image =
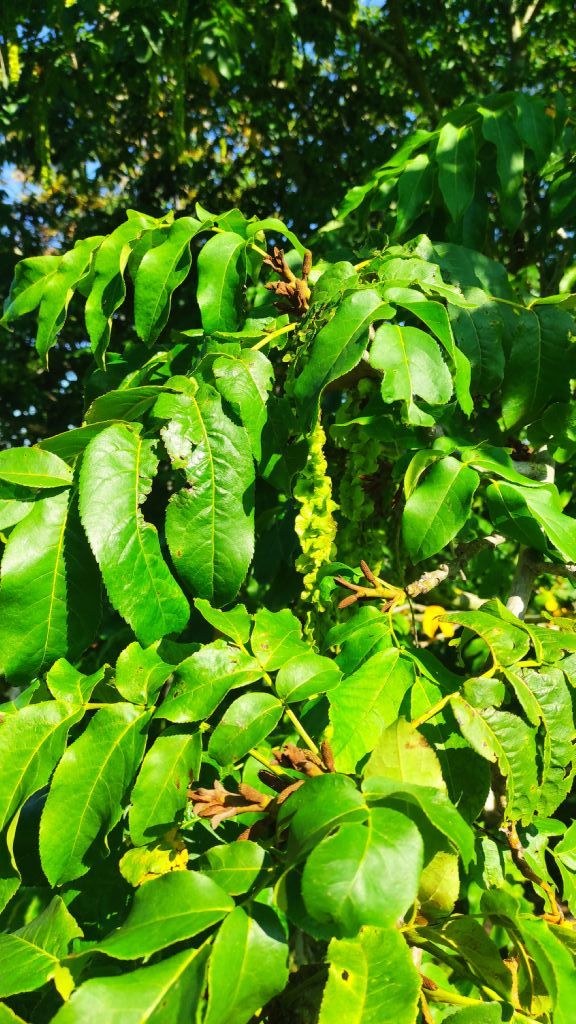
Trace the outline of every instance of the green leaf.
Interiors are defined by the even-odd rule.
[[[254,458],[258,462],[261,457],[261,433],[267,419],[267,400],[275,377],[271,363],[262,352],[248,349],[240,352],[238,356],[225,355],[216,359],[212,367],[217,389],[225,400],[229,402],[240,418],[248,434]]]
[[[303,257],[306,250],[304,245],[300,241],[296,235],[286,226],[282,220],[276,217],[269,217],[264,219],[255,221],[247,226],[247,236],[252,238],[261,231],[269,231],[277,235],[281,235],[288,239],[300,257]]]
[[[456,916],[447,920],[440,926],[422,929],[423,938],[431,944],[431,949],[438,947],[441,956],[444,949],[450,950],[465,962],[467,968],[471,970],[480,984],[484,984],[487,977],[491,979],[491,988],[508,1001],[511,996],[512,980],[508,969],[502,961],[498,947],[488,934],[482,923],[472,917]]]
[[[502,1020],[502,1004],[498,1003],[486,1003],[483,1005],[478,1005],[464,1008],[458,1011],[450,1017],[451,1024],[499,1024]]]
[[[199,949],[189,949],[152,966],[140,968],[123,975],[90,979],[79,987],[53,1018],[54,1024],[85,1024],[89,1021],[105,1021],[109,1024],[165,1024],[169,1021],[180,1024],[190,1021],[191,1008],[200,1004],[204,984],[205,964],[210,949],[204,946]]]
[[[395,806],[400,801],[415,805],[421,809],[432,825],[448,839],[451,844],[461,855],[464,864],[467,868],[475,859],[474,833],[452,804],[444,792],[433,786],[428,786],[379,777],[368,777],[363,784],[363,790],[368,803],[386,801],[392,798]]]
[[[147,724],[151,713],[124,703],[116,703],[98,711],[82,734],[67,750],[56,769],[42,816],[40,828],[40,855],[44,872],[52,885],[62,884],[85,874],[89,867],[87,855],[97,837],[107,835],[122,816],[122,802],[131,784],[145,749]]]
[[[162,437],[175,468],[183,468],[188,485],[170,499],[166,516],[166,533],[171,555],[177,572],[192,593],[217,605],[226,604],[234,599],[245,577],[252,558],[254,545],[254,468],[247,432],[224,413],[220,397],[214,389],[203,385],[195,395],[164,396],[156,405],[158,415],[171,421],[162,431]]]
[[[422,213],[426,203],[432,198],[434,179],[433,169],[428,154],[420,153],[406,163],[405,167],[398,180],[398,187],[397,217],[394,232],[394,238],[398,238],[404,234],[418,216]]]
[[[82,931],[66,908],[61,898],[56,895],[44,911],[36,918],[13,933],[0,935],[0,956],[2,963],[2,973],[0,977],[0,996],[5,997],[18,993],[31,991],[42,986],[58,973],[60,957],[65,956],[72,939],[82,935]]]
[[[17,1016],[12,1009],[3,1003],[0,1003],[0,1024],[26,1024],[21,1017]]]
[[[52,453],[36,447],[11,448],[0,452],[0,479],[5,480],[10,483],[31,488],[57,488],[70,485],[72,481],[72,471],[62,460]]]
[[[27,258],[18,262],[15,267],[14,274],[9,293],[4,305],[4,312],[1,323],[6,327],[10,322],[35,310],[39,304],[48,281],[53,278],[60,264],[61,256],[57,255],[47,255]]]
[[[0,762],[3,767],[0,783],[0,830],[6,826],[25,801],[47,783],[65,748],[68,731],[82,716],[82,711],[53,701],[33,704],[23,708],[12,715],[0,716]]]
[[[158,651],[159,641],[146,648],[136,642],[131,644],[121,652],[117,659],[115,683],[117,689],[126,701],[136,704],[150,705],[154,702],[162,687],[174,670],[172,665],[168,664],[159,656]]]
[[[80,707],[88,701],[94,689],[106,676],[109,670],[108,666],[104,665],[91,674],[86,674],[80,671],[64,657],[55,662],[46,676],[46,685],[56,700],[60,701],[64,704]]]
[[[69,303],[76,287],[88,268],[94,251],[101,243],[103,236],[96,236],[76,242],[75,247],[62,256],[54,273],[50,274],[43,289],[38,312],[38,327],[36,339],[36,348],[43,362],[47,365],[47,355],[65,322]]]
[[[439,762],[435,752],[418,730],[402,717],[382,732],[374,749],[366,764],[363,774],[365,779],[377,776],[382,776],[390,780],[413,783],[442,790],[446,789]]]
[[[530,637],[527,631],[507,620],[483,610],[476,611],[450,612],[445,614],[446,621],[456,623],[472,631],[482,638],[488,647],[493,658],[495,666],[507,667],[522,659],[527,653],[530,647]]]
[[[539,801],[539,786],[537,776],[537,756],[535,740],[535,731],[516,715],[490,708],[483,711],[475,709],[459,696],[452,699],[451,705],[463,735],[474,749],[483,757],[492,762],[497,762],[501,773],[506,777],[507,792],[506,817],[512,821],[520,820],[525,824],[531,820]]]
[[[175,220],[168,228],[162,242],[147,251],[139,264],[135,275],[134,290],[134,315],[136,331],[145,344],[150,345],[155,342],[166,324],[170,313],[172,294],[188,275],[191,266],[190,241],[202,228],[201,222],[191,217],[183,217]]]
[[[541,775],[538,798],[538,816],[552,815],[571,790],[573,781],[573,742],[575,734],[571,695],[561,670],[556,668],[549,668],[545,671],[526,671],[522,673],[522,678],[537,702],[538,714],[544,730]]]
[[[99,366],[104,369],[106,352],[109,345],[113,313],[122,305],[126,295],[126,287],[124,279],[124,271],[134,242],[148,226],[144,217],[138,217],[121,225],[105,238],[96,254],[93,269],[93,277],[85,308],[85,320],[92,351]]]
[[[510,354],[507,363],[502,396],[502,410],[504,425],[509,430],[535,416],[553,400],[567,401],[570,397],[566,368],[570,361],[571,336],[574,330],[574,320],[567,312],[549,307],[520,310],[514,309],[511,314],[513,329],[509,331]]]
[[[499,193],[501,215],[505,225],[511,231],[515,231],[521,222],[525,199],[523,185],[524,163],[524,151],[516,130],[513,117],[510,111],[503,107],[494,111],[482,107],[478,107],[483,119],[482,130],[484,137],[496,146],[496,165],[500,184]]]
[[[166,729],[155,741],[146,754],[132,791],[129,818],[130,837],[135,846],[144,845],[161,837],[173,827],[187,803],[187,788],[198,779],[202,752],[201,733],[184,731],[180,728],[171,727]]]
[[[209,848],[204,856],[203,873],[214,881],[226,892],[232,896],[246,893],[256,881],[263,871],[266,854],[262,846],[249,840],[240,840]]]
[[[421,980],[402,935],[393,928],[364,928],[355,940],[333,938],[328,948],[329,973],[320,1011],[319,1024],[340,1024],[343,1020],[348,1024],[414,1024],[418,1014]]]
[[[205,620],[209,623],[220,633],[230,638],[238,645],[243,645],[247,643],[250,635],[252,620],[244,605],[237,605],[228,611],[212,608],[208,601],[198,598],[193,602],[196,608]]]
[[[517,496],[522,496],[530,512],[539,524],[551,543],[567,561],[576,561],[576,524],[574,519],[563,512],[560,496],[557,489],[554,485],[546,485],[539,488],[520,488],[509,484],[506,489],[507,495],[513,489]],[[504,491],[504,484],[499,489]]]
[[[441,356],[436,340],[417,328],[385,324],[378,327],[370,352],[370,364],[383,374],[381,392],[384,402],[389,403],[400,401],[404,403],[403,419],[408,423],[421,426],[432,426],[435,421],[433,416],[415,404],[418,397],[432,405],[444,405],[450,400],[453,390],[451,375]]]
[[[336,766],[338,771],[353,773],[360,759],[374,749],[380,733],[396,719],[404,696],[414,680],[412,665],[401,657],[398,649],[392,648],[376,654],[340,683],[329,695],[332,734],[330,740]]]
[[[114,425],[114,421],[105,420],[75,428],[42,440],[38,442],[37,448],[52,452],[60,458],[72,463],[77,456],[82,454],[90,441],[98,434],[109,426]]]
[[[307,426],[316,421],[321,394],[327,385],[351,370],[358,364],[366,347],[369,326],[376,319],[391,315],[391,307],[384,304],[376,291],[372,289],[354,291],[340,302],[333,317],[318,333],[314,338],[303,369],[295,381],[294,393],[299,403]]]
[[[208,1002],[203,1024],[246,1024],[260,1008],[266,1005],[271,998],[283,990],[288,980],[288,969],[287,965],[288,947],[284,933],[276,913],[271,907],[252,904],[249,915],[240,907],[236,908],[221,925],[214,943],[208,966]]]
[[[491,483],[486,489],[487,508],[490,519],[497,531],[509,538],[543,553],[547,550],[547,539],[540,525],[532,515],[524,498],[524,488],[516,490],[499,480]]]
[[[163,387],[156,385],[145,385],[110,391],[96,398],[85,413],[85,423],[91,426],[112,421],[110,425],[115,425],[114,421],[123,421],[130,422],[140,420],[145,412],[151,407],[158,396],[163,393]],[[99,426],[97,433],[100,433],[103,428]]]
[[[478,303],[477,309],[466,309],[448,303],[448,312],[457,344],[471,364],[472,392],[489,395],[500,386],[504,376],[505,360],[503,341],[504,329],[498,306],[483,293],[476,288],[466,293],[468,298]]]
[[[438,302],[430,300],[418,301],[395,299],[396,304],[412,313],[425,323],[438,339],[448,354],[454,370],[454,389],[459,404],[463,412],[468,416],[472,412],[473,402],[470,393],[471,367],[466,355],[456,346],[450,321],[445,306]]]
[[[125,922],[97,946],[98,950],[119,959],[135,959],[149,955],[174,943],[194,937],[212,925],[222,920],[234,907],[234,901],[211,879],[193,871],[175,871],[146,882],[136,891],[132,905]]]
[[[523,142],[534,152],[538,166],[543,166],[549,157],[554,140],[554,117],[545,100],[539,97],[520,92],[515,94],[515,103],[518,109],[518,115],[515,122],[519,134]]]
[[[339,935],[355,935],[364,924],[391,927],[405,914],[416,898],[423,859],[423,843],[419,831],[413,822],[398,811],[387,808],[374,808],[367,824],[345,824],[333,835],[323,839],[308,857],[302,877],[302,894],[307,911],[321,923],[330,923]]]
[[[362,606],[345,622],[338,623],[329,630],[325,642],[325,647],[341,647],[336,660],[344,675],[349,675],[375,654],[392,646],[389,620],[376,609],[368,606]]]
[[[162,556],[156,528],[145,521],[139,507],[149,493],[158,462],[153,451],[153,442],[142,439],[126,426],[112,426],[103,431],[90,442],[83,459],[80,480],[80,513],[87,536],[101,571],[112,604],[127,621],[143,644],[149,644],[167,634],[180,632],[188,622],[189,608],[186,599],[170,573]]]
[[[289,703],[295,702],[325,693],[335,688],[341,680],[342,673],[335,661],[310,652],[296,656],[287,661],[281,668],[275,680],[275,688],[278,695],[284,702]]]
[[[197,300],[200,308],[203,328],[208,334],[218,331],[236,331],[241,329],[242,323],[243,299],[242,290],[246,277],[246,240],[233,232],[221,232],[208,239],[198,256],[198,277]]]
[[[7,542],[2,562],[2,578],[0,588],[0,667],[9,679],[29,679],[48,667],[58,658],[64,656],[74,659],[92,642],[100,620],[100,587],[99,576],[79,520],[75,493],[69,490],[55,493],[37,500],[28,516],[15,526]]]
[[[253,653],[263,668],[269,671],[276,670],[292,657],[309,651],[309,647],[302,639],[302,629],[299,621],[289,609],[284,609],[278,612],[272,612],[265,608],[260,608],[256,613],[250,642]]]
[[[16,485],[0,481],[0,532],[22,521],[33,508],[36,495],[30,494],[27,490]]]
[[[250,750],[264,740],[278,723],[282,714],[282,705],[272,694],[251,692],[243,695],[235,700],[226,711],[210,737],[208,752],[219,764],[224,766],[232,764],[244,757]]]
[[[175,679],[168,695],[157,711],[157,716],[173,722],[194,722],[208,718],[231,690],[248,685],[262,677],[262,670],[257,661],[246,653],[220,640],[203,647],[180,664],[175,673]]]
[[[362,795],[349,777],[335,773],[312,777],[280,806],[278,820],[278,830],[289,825],[288,857],[291,862],[301,859],[308,851],[313,848],[327,835],[343,823],[364,822],[368,816],[368,809]]]
[[[417,563],[441,551],[460,531],[470,516],[472,501],[479,482],[479,474],[450,455],[433,464],[406,502],[402,520],[402,531],[405,544],[412,561]]]
[[[438,166],[438,181],[444,200],[453,220],[457,221],[469,206],[474,196],[476,168],[476,149],[473,129],[468,125],[456,126],[447,121],[441,129],[436,150],[436,159]]]
[[[576,976],[573,957],[569,951],[550,929],[544,920],[519,918],[520,927],[522,938],[542,977],[552,1000],[554,1024],[569,1024],[573,1021],[576,996]]]

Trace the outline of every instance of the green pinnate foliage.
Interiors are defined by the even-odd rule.
[[[452,113],[432,132],[416,133],[372,179],[347,195],[333,231],[320,232],[313,254],[278,218],[250,219],[240,212],[157,218],[133,212],[110,235],[79,241],[68,254],[27,258],[17,266],[4,324],[37,311],[39,357],[56,345],[71,302],[82,305],[96,369],[87,380],[84,422],[55,437],[0,453],[0,665],[4,679],[0,712],[0,937],[0,1020],[223,1022],[417,1024],[446,1020],[568,1024],[573,1014],[576,884],[573,825],[575,633],[572,385],[575,329],[572,296],[539,288],[534,275],[497,262],[490,238],[523,230],[524,205],[537,179],[544,197],[542,232],[555,223],[558,174],[566,174],[568,128],[538,98],[504,93]],[[365,231],[370,206],[393,239]]]

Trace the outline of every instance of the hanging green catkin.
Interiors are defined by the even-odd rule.
[[[19,56],[19,46],[15,42],[8,45],[8,76],[11,84],[16,85],[20,79],[21,73],[21,68]]]
[[[327,462],[323,450],[327,438],[319,420],[311,435],[307,462],[294,489],[294,495],[300,503],[301,507],[295,522],[295,528],[303,551],[296,561],[296,567],[303,575],[304,588],[301,599],[318,611],[324,611],[317,583],[318,572],[323,564],[333,559],[335,551],[335,540],[337,527],[333,513],[338,507],[332,499],[332,484],[327,472]]]

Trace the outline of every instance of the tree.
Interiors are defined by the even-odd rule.
[[[48,363],[71,314],[83,318],[93,360],[81,425],[0,454],[0,524],[5,542],[0,583],[0,664],[6,681],[0,743],[4,775],[0,783],[1,1011],[39,1024],[109,1019],[234,1021],[373,1022],[490,1021],[570,1022],[574,1000],[573,686],[575,682],[573,464],[574,302],[566,238],[574,189],[571,116],[561,102],[508,90],[448,113],[430,131],[414,133],[381,167],[351,190],[311,251],[281,219],[196,208],[193,215],[128,213],[112,232],[78,238],[66,252],[27,257],[18,264],[4,314],[5,328],[34,317],[38,358]]]

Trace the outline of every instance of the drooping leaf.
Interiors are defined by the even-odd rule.
[[[307,911],[320,922],[330,923],[338,935],[355,935],[363,925],[392,927],[416,899],[423,858],[423,844],[420,833],[414,823],[398,811],[387,808],[373,808],[367,824],[343,824],[334,835],[323,839],[306,860],[302,880],[302,894]]]
[[[457,345],[462,351],[471,365],[471,384],[473,393],[490,394],[498,388],[503,379],[505,368],[505,359],[503,341],[504,329],[498,306],[477,288],[467,292],[467,297],[477,303],[476,308],[466,309],[449,303],[447,308]]]
[[[58,488],[64,486],[69,486],[72,482],[72,473],[69,467],[57,456],[49,452],[36,447],[11,448],[0,452],[0,479],[16,485],[33,488]]]
[[[67,736],[70,729],[82,716],[82,711],[54,700],[30,705],[9,716],[2,716],[0,732],[0,758],[3,768],[0,783],[0,831],[9,823],[13,815],[25,801],[47,783],[65,748]]]
[[[220,640],[203,647],[180,664],[175,673],[175,679],[169,694],[158,709],[157,716],[173,722],[194,722],[208,718],[231,690],[245,686],[260,679],[263,671],[257,661],[246,653]]]
[[[473,407],[473,402],[470,393],[471,368],[470,363],[463,351],[456,346],[451,324],[445,305],[432,300],[423,301],[394,299],[395,303],[408,310],[425,323],[438,339],[448,354],[454,370],[454,390],[461,409],[467,415],[471,414]]]
[[[130,836],[135,846],[144,845],[164,835],[174,824],[187,803],[187,788],[198,779],[202,752],[201,734],[197,731],[188,731],[181,728],[172,727],[166,729],[156,740],[145,756],[131,794],[129,821]]]
[[[213,880],[193,871],[178,871],[166,874],[145,883],[135,893],[132,906],[124,923],[98,945],[98,949],[118,959],[135,959],[149,955],[174,943],[193,937],[224,918],[234,907],[234,902]]]
[[[498,484],[498,490],[501,497],[512,510],[512,516],[521,520],[526,516],[526,509],[542,529],[551,543],[567,561],[576,561],[576,531],[574,519],[563,512],[559,493],[555,485],[546,485],[536,488],[521,487],[503,482]]]
[[[413,1024],[417,1017],[421,980],[411,958],[410,951],[400,933],[393,928],[365,927],[355,939],[332,939],[328,948],[329,973],[320,1011],[319,1024],[337,1024],[344,1019],[349,1024]]]
[[[475,709],[459,696],[452,699],[452,707],[462,733],[474,749],[483,757],[492,762],[497,762],[502,775],[506,776],[507,792],[506,815],[511,821],[530,822],[538,803],[539,787],[536,770],[537,762],[535,731],[520,718],[506,711],[495,710],[491,708],[481,711]]]
[[[551,667],[544,671],[527,670],[522,674],[524,681],[537,702],[538,713],[544,729],[541,777],[538,798],[538,811],[541,816],[551,815],[570,792],[573,782],[573,761],[574,755],[573,744],[575,732],[571,696],[563,674],[560,669]]]
[[[60,657],[76,658],[93,640],[100,618],[100,587],[99,576],[79,520],[75,492],[63,490],[37,500],[28,516],[16,525],[9,538],[3,556],[0,589],[0,665],[8,678],[27,679],[48,667]]]
[[[240,352],[238,356],[221,356],[213,362],[213,372],[218,390],[224,399],[229,402],[238,414],[248,434],[254,458],[258,462],[261,457],[261,433],[267,418],[267,400],[273,381],[273,367],[263,352],[247,349]]]
[[[124,272],[133,244],[147,226],[147,218],[138,216],[121,225],[105,238],[98,250],[94,260],[93,279],[85,308],[85,322],[95,359],[103,369],[105,365],[105,356],[110,340],[111,327],[113,314],[123,303],[126,293],[126,286],[124,280]]]
[[[197,299],[201,312],[203,329],[208,333],[219,331],[237,331],[242,327],[243,295],[242,290],[246,277],[246,240],[239,235],[232,232],[221,232],[208,239],[198,256],[198,280]]]
[[[39,304],[48,281],[52,279],[58,268],[61,260],[61,255],[43,255],[29,258],[19,261],[16,265],[8,296],[5,301],[2,322],[2,326],[7,326],[14,320],[35,310]]]
[[[139,507],[149,492],[157,466],[152,442],[141,438],[128,427],[119,425],[107,428],[90,442],[83,459],[80,481],[80,513],[87,536],[99,566],[112,604],[133,628],[142,644],[149,644],[167,634],[180,632],[188,622],[189,608],[186,599],[170,573],[161,553],[157,530],[144,520]]]
[[[167,321],[170,311],[172,295],[175,290],[187,277],[191,266],[190,241],[202,228],[201,222],[191,217],[182,217],[177,219],[167,228],[165,237],[161,243],[152,247],[146,252],[138,266],[135,277],[134,315],[137,333],[144,343],[149,345],[156,341]]]
[[[492,614],[480,608],[478,611],[448,612],[445,616],[446,621],[459,624],[475,633],[483,639],[490,651],[494,660],[494,664],[507,667],[522,659],[528,652],[530,645],[530,635],[518,625],[496,614]]]
[[[393,779],[372,776],[364,780],[363,790],[367,800],[371,804],[376,802],[380,803],[392,799],[394,806],[398,806],[402,801],[419,807],[432,825],[448,839],[452,846],[458,850],[466,867],[474,860],[475,853],[474,844],[474,833],[450,801],[446,794],[436,787],[407,782],[399,782]]]
[[[111,1024],[164,1024],[168,1020],[177,1024],[183,1024],[190,1019],[190,1007],[198,1005],[202,994],[206,961],[209,951],[208,946],[186,950],[151,966],[140,968],[123,975],[89,979],[79,987],[53,1017],[54,1024],[83,1024],[87,1021],[105,1020]]]
[[[166,534],[172,558],[178,574],[193,594],[219,606],[232,601],[244,579],[252,558],[254,542],[254,525],[253,496],[254,468],[247,432],[224,413],[218,392],[204,385],[196,393],[163,398],[156,406],[158,415],[170,421],[161,433],[175,468],[183,468],[188,484],[170,499],[166,517]]]
[[[338,306],[333,317],[318,333],[314,339],[304,368],[297,378],[294,387],[294,393],[301,407],[303,419],[309,427],[316,420],[321,394],[326,386],[355,367],[360,360],[367,344],[368,327],[376,319],[392,316],[392,309],[382,302],[377,292],[371,289],[357,291],[345,297]]]
[[[402,658],[395,647],[376,654],[345,679],[329,694],[330,710],[330,720],[332,727],[331,745],[338,771],[354,772],[359,761],[364,755],[372,751],[382,730],[397,718],[401,703],[414,678],[412,667],[408,661]]]
[[[40,833],[40,855],[44,871],[52,886],[83,876],[89,868],[87,856],[98,835],[106,836],[121,817],[123,800],[133,779],[145,749],[147,723],[152,713],[124,703],[117,703],[99,710],[80,737],[68,747],[55,772],[41,820]]]
[[[432,405],[444,405],[451,399],[453,389],[451,375],[441,355],[436,341],[418,328],[384,324],[378,328],[370,352],[370,364],[383,373],[381,392],[385,403],[400,401],[404,403],[403,415],[407,423],[422,426],[432,426],[435,418],[417,405],[416,399],[420,398]]]
[[[436,159],[438,166],[438,182],[445,202],[454,221],[461,217],[472,201],[474,194],[476,170],[476,149],[473,129],[468,125],[456,126],[448,122],[441,127],[436,150]]]
[[[72,250],[65,253],[60,259],[53,272],[48,275],[41,294],[38,313],[38,327],[36,339],[36,348],[43,362],[47,365],[47,355],[65,322],[69,303],[76,287],[88,268],[94,251],[101,243],[103,236],[95,236],[77,242]]]
[[[496,161],[499,180],[499,193],[501,215],[505,225],[512,231],[516,230],[521,220],[525,198],[523,186],[524,160],[524,151],[516,130],[512,113],[505,108],[494,110],[481,107],[479,109],[483,119],[482,126],[484,137],[496,146]]]
[[[0,996],[4,997],[23,992],[28,992],[40,987],[59,973],[60,958],[66,955],[71,940],[83,933],[59,896],[55,896],[40,915],[14,932],[0,935],[0,956],[2,960],[2,971],[0,977]]]
[[[405,167],[398,180],[398,210],[394,234],[396,238],[404,234],[414,221],[422,212],[426,204],[432,196],[434,177],[433,168],[427,153],[420,153],[407,162]]]
[[[208,752],[222,766],[232,764],[246,755],[252,747],[256,746],[269,735],[280,719],[282,712],[282,705],[272,694],[251,692],[243,695],[235,700],[226,711],[210,737]]]
[[[445,791],[446,787],[436,753],[421,733],[404,718],[400,718],[383,731],[364,769],[363,775],[365,779],[377,776],[400,782],[416,783],[422,786],[434,787]]]
[[[418,562],[435,554],[447,545],[464,526],[470,514],[472,501],[479,482],[478,474],[451,456],[447,456],[433,464],[406,502],[402,520],[403,538],[412,561]]]
[[[514,329],[509,332],[510,354],[507,363],[503,385],[502,406],[504,424],[508,430],[533,418],[552,400],[569,400],[568,379],[566,368],[570,363],[570,339],[574,326],[573,318],[565,311],[548,307],[535,307],[531,309],[514,309],[511,314]]]
[[[270,999],[284,989],[288,978],[288,944],[276,912],[272,908],[253,903],[248,914],[242,907],[237,907],[221,925],[215,940],[208,967],[208,1001],[204,1020],[205,1024],[228,1024],[232,1020],[237,1024],[247,1024],[255,1012],[266,1005]]]

